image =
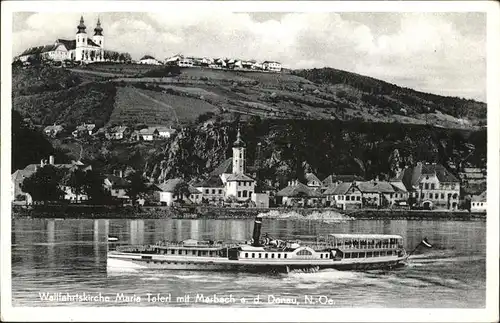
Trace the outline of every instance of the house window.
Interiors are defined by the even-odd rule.
[[[243,192],[243,197],[247,197],[247,192],[245,189]]]
[[[248,253],[245,253],[245,258],[248,258]]]
[[[444,193],[441,193],[441,199],[444,199]]]
[[[265,253],[265,258],[268,258],[268,253]]]
[[[238,191],[237,194],[240,199],[241,196],[241,191]]]
[[[281,258],[281,254],[279,254],[278,253],[277,258]]]
[[[435,184],[433,183],[431,183],[431,189],[434,190],[435,188]]]
[[[423,193],[421,193],[421,199],[424,199],[425,198],[425,194]]]
[[[219,194],[222,194],[222,189],[219,189]]]
[[[212,194],[216,194],[216,190],[214,189],[212,189]]]
[[[209,189],[205,189],[205,194],[209,194]]]
[[[358,201],[362,200],[361,199],[361,196],[357,196],[356,199]]]
[[[429,189],[429,183],[425,183],[424,186],[425,189]]]
[[[350,196],[347,195],[346,197],[346,201],[349,201],[350,200]]]
[[[255,253],[252,253],[252,258],[255,258]]]
[[[287,254],[284,254],[284,258],[287,258]]]
[[[272,253],[271,256],[271,258],[274,258],[274,253]]]

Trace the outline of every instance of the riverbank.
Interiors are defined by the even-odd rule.
[[[486,213],[471,213],[466,211],[412,210],[370,209],[348,211],[346,212],[331,208],[270,208],[266,209],[252,208],[229,208],[202,206],[183,208],[162,207],[156,206],[141,207],[69,205],[57,206],[38,206],[29,208],[15,207],[12,212],[12,218],[68,218],[77,219],[81,218],[98,219],[104,218],[111,219],[121,218],[128,219],[150,219],[173,218],[196,219],[200,218],[217,219],[241,219],[252,218],[260,214],[264,217],[282,219],[337,221],[360,219],[397,219],[420,220],[480,220],[486,218]]]

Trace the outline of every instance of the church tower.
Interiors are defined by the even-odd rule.
[[[246,148],[245,147],[245,143],[241,140],[241,136],[240,131],[238,128],[237,138],[233,145],[233,158],[232,170],[233,174],[244,174],[245,170],[245,152]]]
[[[104,47],[104,37],[102,33],[103,31],[103,27],[102,29],[99,17],[97,23],[95,30],[94,28],[94,32],[93,41],[103,49]]]
[[[76,47],[83,47],[87,45],[87,40],[86,25],[85,27],[83,16],[81,16],[80,22],[81,23],[77,26],[78,30],[76,34]]]
[[[100,46],[101,49],[98,51],[96,53],[97,60],[104,60],[104,37],[102,33],[103,32],[103,28],[101,27],[100,18],[98,18],[97,24],[95,29],[94,30],[94,34],[93,39],[94,43],[95,43]]]
[[[84,23],[83,16],[81,16],[80,23],[77,27],[78,29],[76,36],[75,52],[76,60],[85,60],[85,52],[84,48],[87,47],[87,42],[88,37],[86,31],[86,27]]]

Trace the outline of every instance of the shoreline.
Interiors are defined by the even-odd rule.
[[[87,219],[211,219],[250,219],[261,213],[267,218],[276,219],[334,221],[363,220],[376,220],[380,219],[389,220],[486,220],[486,212],[451,211],[441,210],[409,210],[375,209],[352,210],[347,212],[332,208],[237,208],[200,206],[189,208],[179,208],[159,206],[134,207],[130,206],[76,206],[72,205],[58,206],[40,206],[29,209],[15,206],[12,211],[12,219],[29,218]]]

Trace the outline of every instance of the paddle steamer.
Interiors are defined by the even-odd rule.
[[[161,241],[154,245],[136,246],[117,246],[116,250],[108,251],[107,262],[108,269],[141,268],[166,269],[242,271],[262,272],[266,271],[289,272],[293,270],[312,271],[328,268],[343,270],[361,270],[379,268],[390,268],[403,265],[408,256],[403,246],[403,238],[398,235],[364,234],[331,234],[314,242],[304,243],[274,239],[265,234],[261,239],[262,217],[257,217],[255,221],[252,240],[241,243],[229,243],[210,241],[187,240],[180,242],[167,242]]]

